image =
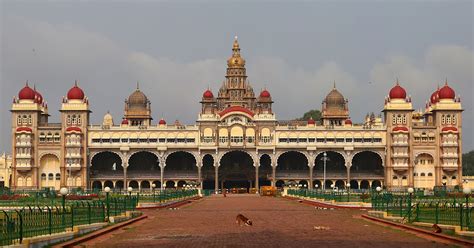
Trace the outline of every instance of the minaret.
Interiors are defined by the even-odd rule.
[[[68,91],[67,96],[63,98],[63,100],[60,111],[61,113],[61,126],[63,134],[61,144],[61,159],[60,163],[61,169],[61,182],[61,187],[86,187],[87,177],[87,130],[89,123],[89,118],[90,114],[88,98],[85,95],[83,91],[78,85],[76,81],[73,87]]]
[[[227,61],[227,65],[226,78],[223,85],[219,91],[217,99],[218,105],[218,109],[221,110],[231,106],[239,106],[254,110],[256,105],[256,100],[255,95],[252,88],[247,81],[247,78],[245,64],[245,59],[241,58],[240,47],[238,40],[236,35],[235,37],[232,49],[232,55]]]

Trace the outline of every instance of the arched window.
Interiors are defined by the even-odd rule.
[[[399,178],[397,176],[393,176],[393,179],[396,180]]]
[[[49,173],[48,176],[48,180],[54,180],[54,176],[53,173]]]
[[[425,175],[425,173],[421,173],[420,176],[424,177]]]
[[[456,180],[456,176],[452,176],[453,181],[455,178]]]
[[[57,173],[56,176],[56,180],[60,180],[61,178],[61,177],[60,173]]]
[[[43,173],[41,175],[41,180],[46,180],[46,175],[47,174]]]
[[[408,178],[405,176],[402,177],[403,181],[404,180]]]
[[[428,176],[431,177],[434,175],[430,172],[429,174],[428,172]]]

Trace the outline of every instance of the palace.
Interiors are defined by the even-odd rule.
[[[62,100],[60,123],[49,123],[48,105],[37,90],[26,85],[12,101],[12,146],[11,187],[16,189],[73,187],[90,188],[121,188],[150,189],[154,183],[157,188],[181,187],[185,185],[198,185],[205,189],[240,187],[252,188],[267,185],[278,186],[300,184],[304,187],[350,187],[355,189],[382,186],[387,188],[453,186],[462,184],[461,156],[462,152],[461,137],[462,109],[460,99],[447,83],[432,93],[424,111],[414,111],[411,99],[397,80],[384,102],[382,116],[369,115],[361,125],[351,122],[348,101],[335,86],[322,102],[322,121],[278,121],[272,108],[273,98],[266,88],[256,95],[247,78],[245,63],[236,37],[233,44],[232,55],[228,60],[225,80],[215,96],[209,88],[203,92],[199,117],[194,125],[184,125],[178,122],[170,124],[163,119],[153,124],[150,99],[137,87],[125,102],[123,118],[117,123],[109,113],[105,115],[101,124],[90,124],[89,99],[76,83]]]

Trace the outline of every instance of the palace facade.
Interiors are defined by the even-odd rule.
[[[196,184],[205,189],[240,187],[252,188],[267,185],[280,186],[300,183],[304,188],[322,187],[326,178],[325,186],[343,188],[348,184],[354,189],[384,186],[388,188],[450,186],[461,185],[461,155],[462,111],[460,99],[447,83],[432,93],[424,111],[414,111],[411,99],[397,80],[384,101],[382,115],[368,115],[361,125],[351,122],[348,101],[335,86],[321,103],[322,121],[278,121],[272,108],[273,98],[266,88],[256,95],[248,80],[244,60],[241,55],[238,40],[234,39],[231,57],[227,61],[225,80],[215,96],[209,88],[203,93],[199,117],[194,125],[183,125],[177,121],[171,124],[162,119],[153,124],[150,100],[138,87],[125,102],[124,115],[118,123],[108,112],[100,124],[90,124],[89,99],[76,83],[62,100],[60,123],[49,123],[48,105],[39,92],[27,84],[12,101],[12,188],[76,187],[89,188],[124,188],[130,186],[137,189],[149,189],[154,184],[159,188]]]

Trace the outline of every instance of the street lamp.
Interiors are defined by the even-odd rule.
[[[349,203],[350,199],[350,185],[351,187],[350,183],[348,183],[346,184],[347,192],[347,196],[348,194],[347,200]]]
[[[152,186],[153,202],[155,202],[155,192],[156,184],[154,183],[150,186]]]
[[[323,154],[323,158],[320,160],[323,160],[323,166],[324,164],[323,169],[324,167],[323,176],[323,183],[322,187],[323,191],[325,190],[326,176],[326,165],[327,161],[331,161],[330,160],[327,156],[327,154],[325,151]]]
[[[412,195],[414,191],[415,190],[411,187],[410,186],[407,190],[409,194],[408,203],[408,219],[410,222],[411,218],[411,210],[412,206],[411,205],[412,199]]]
[[[65,187],[64,187],[60,189],[60,193],[62,197],[62,224],[64,227],[65,223],[65,209],[66,195],[68,194],[69,190]]]
[[[109,208],[110,210],[109,199],[109,192],[111,191],[110,187],[105,187],[104,190],[106,194],[106,199],[107,215],[107,221],[111,220],[110,219],[110,215]]]
[[[470,187],[466,185],[466,186],[463,187],[463,193],[465,194],[466,202],[466,207],[468,207],[469,201],[469,197],[471,192],[471,188]]]
[[[378,187],[377,185],[376,190],[379,194],[380,193],[382,189],[379,185]]]

